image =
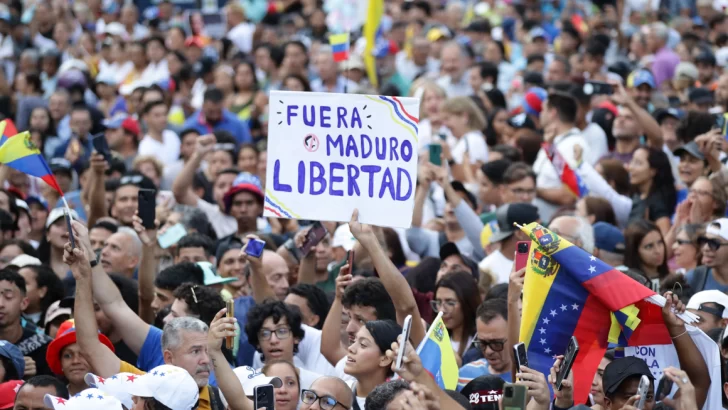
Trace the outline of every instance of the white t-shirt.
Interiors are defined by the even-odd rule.
[[[227,33],[227,37],[240,51],[248,54],[252,51],[253,45],[253,35],[255,31],[255,24],[244,22],[235,26]]]
[[[145,135],[144,137],[140,142],[138,149],[138,155],[149,155],[154,156],[162,161],[166,165],[170,165],[175,163],[179,159],[181,142],[177,134],[170,130],[164,130],[162,133],[162,142],[159,141],[153,138],[149,135]]]
[[[588,158],[590,154],[590,149],[578,128],[573,128],[567,132],[554,138],[555,147],[567,163],[574,169],[576,169],[576,163],[574,157],[574,146],[578,145],[582,146],[584,158]],[[537,174],[536,184],[537,188],[561,188],[563,184],[554,166],[549,159],[545,151],[542,148],[538,153],[532,169]],[[538,197],[534,199],[533,204],[538,208],[540,219],[544,221],[550,221],[553,215],[560,206],[546,201]]]
[[[581,132],[589,148],[587,157],[586,152],[583,159],[587,161],[593,166],[608,152],[607,136],[603,129],[597,123],[589,123]]]
[[[294,356],[294,366],[307,370],[311,373],[315,373],[319,375],[333,376],[337,373],[335,369],[321,353],[321,330],[310,327],[306,325],[302,325],[305,335],[298,346],[298,352]],[[253,360],[253,368],[260,368],[263,364],[261,358],[260,353],[256,351]]]
[[[513,265],[513,261],[506,258],[498,249],[484,258],[478,265],[480,270],[490,270],[496,278],[496,284],[504,283],[508,283],[511,270]]]
[[[448,135],[447,141],[450,147],[453,158],[457,164],[462,164],[465,152],[468,152],[470,163],[474,164],[479,161],[482,163],[488,162],[488,149],[483,134],[479,131],[470,131],[458,139],[451,135]]]
[[[237,222],[235,218],[229,215],[224,214],[219,208],[218,205],[212,204],[200,198],[197,202],[197,208],[201,209],[206,215],[216,233],[217,237],[220,238],[233,234],[237,231]]]

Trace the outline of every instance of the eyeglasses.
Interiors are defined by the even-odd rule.
[[[291,332],[290,328],[285,327],[279,328],[273,331],[265,329],[260,331],[258,335],[260,340],[270,340],[273,334],[275,333],[276,337],[280,340],[286,339],[290,336]]]
[[[488,340],[474,339],[473,343],[475,347],[484,352],[488,346],[495,352],[499,352],[503,350],[506,341],[505,339],[495,340]]]
[[[679,245],[693,245],[693,242],[689,240],[681,239],[676,239],[676,243]]]
[[[536,193],[536,189],[515,188],[509,190],[515,195],[533,195]]]
[[[432,308],[434,312],[439,312],[441,308],[441,307],[446,310],[450,311],[452,310],[457,306],[458,302],[454,300],[447,300],[441,301],[437,300],[434,300],[430,301],[431,308]]]
[[[724,242],[719,241],[721,240],[700,236],[702,237],[699,237],[697,242],[700,247],[707,245],[709,249],[713,251],[717,251],[721,246],[728,246],[728,243]]]
[[[713,193],[708,191],[695,189],[690,189],[688,193],[691,194],[695,194],[696,196],[711,197],[712,197]]]
[[[301,391],[301,400],[304,404],[313,405],[318,399],[319,405],[323,410],[329,410],[334,409],[338,405],[348,410],[348,409],[345,405],[341,403],[331,396],[327,395],[319,396],[315,391],[305,389]]]

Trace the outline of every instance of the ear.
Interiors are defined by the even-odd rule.
[[[379,367],[386,368],[390,368],[392,364],[393,361],[388,356],[384,355],[383,354],[380,358]]]
[[[29,304],[29,300],[27,296],[24,296],[21,302],[20,308],[21,306],[21,311],[25,311]]]
[[[163,350],[163,357],[164,363],[168,364],[172,362],[173,356],[172,352],[168,350]]]
[[[314,328],[317,323],[320,323],[320,318],[319,316],[314,314],[310,319],[308,324],[307,322],[307,325]]]
[[[37,289],[39,296],[40,299],[44,298],[47,293],[48,289],[47,287],[41,287]]]

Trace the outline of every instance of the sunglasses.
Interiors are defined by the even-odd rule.
[[[709,249],[713,251],[717,251],[721,246],[728,246],[728,243],[720,241],[720,240],[712,238],[708,238],[703,236],[700,236],[697,241],[699,246],[702,247],[706,245],[707,245]]]
[[[495,340],[488,340],[474,339],[473,343],[475,347],[482,351],[484,351],[489,347],[495,352],[503,351],[506,340],[505,339]]]

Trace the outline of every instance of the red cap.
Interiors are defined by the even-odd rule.
[[[56,338],[52,342],[48,344],[46,354],[46,361],[48,364],[50,369],[54,374],[61,375],[64,373],[61,364],[61,352],[63,348],[76,342],[76,338],[75,323],[73,318],[62,323],[57,332]],[[110,340],[104,335],[99,332],[99,341],[106,346],[113,352],[116,350]]]
[[[25,383],[21,380],[13,380],[0,384],[0,409],[13,409],[14,403],[17,393],[21,387]]]
[[[618,114],[618,109],[615,104],[614,104],[610,101],[604,101],[598,105],[598,108],[604,108],[610,110],[616,117]]]
[[[204,48],[205,44],[204,40],[201,37],[197,36],[189,36],[185,41],[184,46],[187,47],[195,46],[200,48]]]
[[[121,127],[126,131],[132,134],[136,137],[138,137],[140,133],[140,129],[137,121],[132,118],[133,117],[127,117],[122,123]]]

